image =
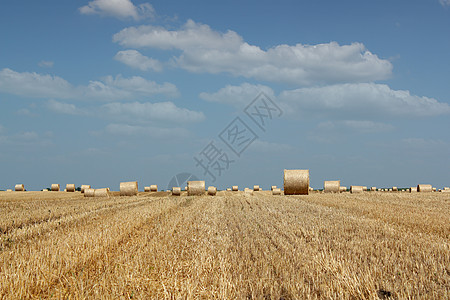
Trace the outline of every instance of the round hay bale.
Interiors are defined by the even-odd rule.
[[[136,181],[132,181],[134,182],[121,182],[120,185],[120,196],[136,196],[138,192],[138,182]]]
[[[284,195],[309,195],[309,170],[284,170]]]
[[[345,186],[340,186],[340,192],[346,192],[347,191],[347,187]]]
[[[187,188],[188,186],[188,196],[197,195],[203,195],[205,192],[205,181],[188,181]]]
[[[16,184],[15,187],[15,191],[25,191],[24,184]]]
[[[227,188],[226,191],[232,191],[232,189],[231,188]]]
[[[158,186],[156,185],[151,185],[150,188],[150,192],[157,192],[158,190]]]
[[[392,187],[392,191],[398,192],[396,191],[398,191],[398,187],[394,186]]]
[[[5,191],[9,192],[12,192],[12,189],[8,189]]]
[[[76,186],[75,188],[75,184],[66,184],[66,188],[65,191],[68,192],[75,192]]]
[[[84,192],[85,189],[89,189],[92,187],[89,185],[81,185],[81,193],[85,193]]]
[[[51,187],[51,191],[60,191],[60,185],[58,184],[52,184]]]
[[[181,194],[181,188],[179,187],[173,187],[172,190],[172,196],[180,196]]]
[[[367,191],[368,190],[367,186],[363,186],[362,189],[363,187],[363,191]]]
[[[99,189],[95,189],[94,192],[94,197],[109,197],[110,195],[110,193],[109,188],[103,188]]]
[[[274,185],[275,186],[271,186],[271,191],[272,191],[278,187]]]
[[[208,189],[208,195],[213,196],[215,196],[217,192],[217,188],[213,186],[209,186]]]
[[[434,186],[432,189],[433,192],[436,192],[436,188]]]
[[[87,189],[85,189],[84,192],[84,197],[94,197],[95,193],[95,189],[89,188]]]
[[[232,186],[232,191],[238,191],[238,186]]]
[[[410,187],[409,191],[410,193],[415,192],[417,192],[417,187]]]
[[[431,184],[419,184],[417,187],[417,192],[432,192],[433,189]]]
[[[281,195],[281,189],[279,188],[275,188],[272,190],[272,194],[275,195]]]
[[[369,190],[373,191],[377,191],[377,188],[375,187],[371,187],[371,189]]]
[[[324,181],[324,192],[327,193],[340,193],[340,182],[339,180],[337,181]]]
[[[259,191],[260,190],[260,186],[258,185],[254,185],[253,190],[255,191]]]
[[[41,190],[44,192],[48,192],[50,190],[46,189]]]
[[[450,187],[444,187],[443,190],[450,190]]]
[[[392,192],[393,191],[391,187],[389,190],[389,192]]]
[[[350,189],[350,193],[362,193],[363,191],[363,186],[351,186]]]
[[[151,190],[150,186],[146,186],[145,188],[144,186],[144,192],[150,192]]]

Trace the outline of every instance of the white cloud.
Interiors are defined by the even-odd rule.
[[[164,128],[145,126],[139,126],[124,124],[113,123],[108,125],[105,129],[106,133],[110,134],[126,136],[137,136],[157,138],[185,138],[189,135],[189,131],[184,128]]]
[[[146,71],[150,70],[157,71],[162,71],[162,64],[157,60],[147,57],[143,55],[138,51],[134,50],[123,50],[125,51],[120,51],[116,54],[114,58],[119,61],[133,68],[139,69],[142,71]]]
[[[177,107],[173,102],[145,103],[134,102],[132,103],[110,103],[103,105],[101,110],[106,114],[116,119],[131,121],[138,121],[142,122],[149,121],[165,121],[173,123],[187,123],[204,121],[205,117],[203,113],[182,108]]]
[[[46,104],[47,108],[54,112],[62,114],[79,115],[83,114],[83,111],[79,109],[73,104],[65,103],[56,101],[51,99],[52,100],[48,100]]]
[[[440,4],[445,7],[446,6],[450,6],[450,0],[439,0]]]
[[[88,100],[100,100],[107,101],[128,100],[147,99],[159,95],[171,98],[180,96],[177,87],[173,84],[167,82],[160,84],[138,76],[128,78],[118,75],[115,77],[107,76],[100,80],[90,81],[88,85],[75,87],[65,80],[57,76],[46,75],[42,74],[25,72],[18,72],[5,68],[0,71],[0,92],[4,92],[20,96],[35,98],[50,98],[79,100],[83,99]]]
[[[299,85],[326,84],[348,82],[364,82],[385,79],[391,75],[392,65],[389,61],[380,59],[369,51],[360,42],[342,46],[334,42],[315,45],[280,45],[264,50],[257,46],[246,43],[234,30],[221,33],[213,30],[208,26],[189,20],[180,30],[171,31],[161,27],[151,26],[143,26],[126,28],[114,35],[113,40],[123,46],[141,48],[175,49],[181,50],[182,54],[174,59],[174,64],[191,72],[198,72],[217,73],[224,72],[239,76],[274,82],[281,82]]]
[[[4,128],[0,126],[0,144],[2,145],[26,147],[41,146],[48,146],[52,144],[51,140],[45,136],[41,136],[34,131],[28,131],[15,133],[10,135],[6,135]]]
[[[150,3],[144,3],[136,6],[129,0],[95,0],[89,2],[88,5],[83,6],[79,8],[80,12],[83,14],[95,14],[103,16],[110,16],[115,17],[120,19],[124,19],[131,18],[135,20],[140,20],[146,18],[152,18],[156,15],[154,9]]]
[[[318,129],[325,131],[335,131],[346,132],[350,131],[362,133],[374,133],[390,131],[394,129],[392,125],[384,123],[364,120],[345,120],[341,121],[332,121],[322,122],[317,125]]]
[[[254,100],[257,95],[261,92],[263,92],[269,97],[273,99],[275,97],[273,90],[269,87],[262,85],[255,85],[247,83],[244,83],[239,86],[228,85],[214,93],[209,93],[203,92],[198,96],[202,99],[211,102],[215,102],[229,104],[238,108],[244,107]]]
[[[41,67],[43,67],[50,68],[54,66],[54,62],[52,61],[45,61],[43,60],[41,61],[37,64]]]
[[[350,115],[362,118],[369,118],[373,116],[378,116],[395,117],[399,116],[410,117],[427,117],[450,113],[450,104],[439,102],[436,99],[411,95],[409,91],[403,90],[393,90],[388,86],[383,84],[365,83],[357,84],[344,84],[319,87],[304,88],[282,92],[278,98],[280,104],[287,114],[303,116],[312,113],[323,115],[333,115],[343,117]]]

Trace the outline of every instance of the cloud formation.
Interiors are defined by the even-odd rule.
[[[450,0],[439,0],[440,4],[445,7],[446,6],[450,6]]]
[[[182,53],[172,61],[174,65],[191,72],[224,73],[271,82],[278,82],[301,85],[328,84],[350,82],[367,82],[385,79],[391,75],[392,65],[389,61],[379,58],[368,50],[360,42],[342,46],[335,42],[313,45],[296,44],[292,46],[283,44],[264,50],[257,46],[248,44],[240,35],[233,31],[228,31],[224,33],[212,30],[208,25],[200,24],[189,19],[184,26],[178,30],[168,30],[162,27],[145,25],[137,27],[128,27],[115,34],[113,40],[123,46],[138,48],[154,48],[166,50],[178,50]]]
[[[139,76],[135,76],[127,78],[120,75],[115,77],[107,76],[100,80],[96,80],[90,81],[88,85],[75,87],[61,77],[44,74],[25,72],[18,72],[5,68],[0,71],[0,92],[3,92],[24,97],[37,98],[67,99],[78,100],[93,100],[110,101],[129,100],[146,99],[151,98],[157,95],[172,98],[180,96],[177,88],[174,84],[165,82],[161,84],[151,81]]]
[[[127,19],[131,18],[135,20],[141,20],[147,18],[153,18],[155,15],[155,11],[151,4],[145,3],[136,6],[129,0],[95,0],[89,2],[88,5],[83,6],[79,8],[80,13],[85,14],[94,14],[102,16],[108,16],[115,17],[121,19]]]
[[[138,69],[142,71],[147,71],[151,70],[159,72],[163,70],[162,64],[157,60],[148,57],[143,55],[139,51],[133,50],[123,50],[125,51],[120,51],[114,56],[115,60],[119,61],[133,68]]]
[[[43,60],[41,61],[37,64],[41,67],[52,68],[54,66],[54,62],[52,61],[45,61]]]

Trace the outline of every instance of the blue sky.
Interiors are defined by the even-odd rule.
[[[189,172],[220,188],[231,186],[282,185],[284,169],[310,169],[311,186],[321,188],[324,180],[341,180],[341,185],[392,186],[414,186],[420,183],[430,183],[438,187],[449,186],[450,150],[450,0],[406,1],[156,1],[105,0],[83,1],[37,1],[5,0],[0,3],[0,171],[0,189],[12,188],[16,183],[24,183],[29,190],[45,188],[54,183],[75,183],[117,189],[121,181],[138,180],[141,189],[153,183],[165,188],[172,177],[178,173]],[[266,121],[263,129],[244,112],[261,91],[281,110],[272,116],[260,117]],[[241,136],[238,155],[231,149],[238,146],[230,141],[235,118],[239,118],[256,137],[246,142],[248,136]],[[211,141],[219,152],[208,152]],[[209,173],[195,162],[202,159]]]

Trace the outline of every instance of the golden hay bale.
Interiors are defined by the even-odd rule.
[[[417,192],[432,192],[433,189],[431,184],[419,184],[417,187]]]
[[[392,187],[392,191],[398,191],[398,187],[394,186]]]
[[[95,193],[95,189],[89,188],[87,189],[85,189],[84,192],[84,197],[94,197]]]
[[[363,186],[352,186],[354,185],[350,186],[350,193],[359,193],[363,192]]]
[[[284,170],[284,195],[309,195],[309,170]]]
[[[258,185],[254,185],[253,190],[255,191],[259,191],[260,190],[260,186]]]
[[[432,189],[433,192],[436,192],[436,188],[434,186]]]
[[[363,187],[363,191],[367,191],[368,190],[367,186],[363,186],[362,189]]]
[[[232,189],[231,188],[227,188],[226,191],[232,191]]]
[[[278,187],[276,186],[271,186],[271,191],[272,191]]]
[[[441,192],[450,193],[450,188],[446,187],[443,187],[445,188],[441,190]]]
[[[391,188],[390,187],[389,192],[392,192],[394,190]]]
[[[232,191],[238,191],[238,186],[232,186]]]
[[[215,196],[217,192],[217,188],[213,186],[209,186],[208,189],[208,195],[213,196]]]
[[[60,191],[60,185],[58,184],[52,184],[51,187],[51,191]]]
[[[377,188],[375,187],[371,187],[370,191],[377,191]]]
[[[410,193],[415,192],[417,192],[417,187],[410,187],[409,191]]]
[[[48,192],[50,190],[46,189],[41,190],[44,192]]]
[[[188,185],[187,183],[188,189],[188,196],[195,195],[203,195],[205,192],[205,181],[188,181]]]
[[[253,195],[253,190],[249,188],[245,188],[244,191],[245,194],[249,195]]]
[[[5,191],[9,192],[12,192],[12,189],[8,189]]]
[[[144,186],[144,192],[150,192],[151,191],[150,186],[146,186],[145,188]]]
[[[272,190],[272,194],[275,195],[281,195],[281,189],[279,188],[275,188]]]
[[[450,190],[450,187],[444,187],[443,190]]]
[[[68,192],[75,192],[75,184],[66,184],[66,188],[65,191]]]
[[[340,186],[340,192],[346,192],[347,191],[347,187],[345,186]]]
[[[158,190],[158,186],[156,185],[151,185],[150,187],[150,191],[153,192],[157,192]]]
[[[109,197],[110,195],[110,193],[109,188],[103,188],[99,189],[95,189],[94,192],[94,197]]]
[[[138,185],[137,181],[132,181],[134,182],[121,182],[120,185],[120,196],[133,196],[137,195],[138,191]]]
[[[16,184],[15,187],[15,191],[25,191],[24,184]]]
[[[327,193],[340,193],[340,182],[339,180],[337,181],[324,181],[324,192]]]
[[[175,196],[180,196],[181,194],[181,188],[179,187],[173,187],[172,190],[172,195]]]
[[[85,189],[89,189],[92,187],[89,185],[81,185],[81,193],[85,193],[84,192]]]

